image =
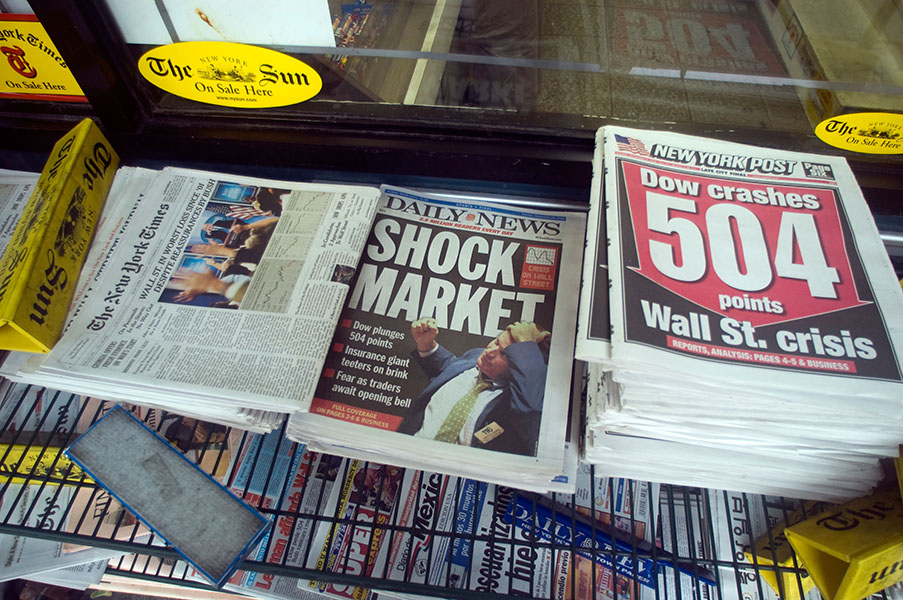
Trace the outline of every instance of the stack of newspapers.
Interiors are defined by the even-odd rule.
[[[13,380],[109,400],[129,402],[258,432],[273,430],[289,414],[288,434],[312,449],[404,467],[421,468],[539,491],[574,491],[579,410],[571,411],[579,268],[585,236],[585,212],[551,211],[487,202],[471,197],[429,197],[407,190],[292,183],[173,168],[156,171],[123,166],[116,175],[77,287],[64,333],[48,355],[10,353],[1,373]]]
[[[569,421],[580,413],[570,410],[579,271],[569,267],[582,261],[586,213],[544,210],[459,196],[439,196],[383,187],[383,198],[309,411],[291,414],[286,435],[317,451],[404,467],[418,468],[536,491],[573,491],[577,448],[568,435]]]
[[[136,403],[206,420],[264,432],[280,425],[286,413],[308,409],[336,325],[379,200],[378,188],[294,183],[174,168],[157,170],[123,167],[117,172],[81,274],[58,272],[49,255],[34,268],[47,269],[47,304],[56,289],[77,286],[64,333],[48,355],[10,353],[1,372],[10,379],[105,399]],[[76,197],[69,206],[70,227],[79,227],[82,219]],[[61,229],[54,251],[67,252],[67,239]]]
[[[597,137],[576,357],[588,362],[586,455],[600,474],[813,499],[844,499],[867,492],[880,479],[879,458],[897,455],[903,433],[903,295],[868,208],[846,162],[842,158],[780,151],[675,134],[606,127]]]

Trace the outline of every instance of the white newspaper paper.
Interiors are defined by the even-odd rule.
[[[577,212],[543,211],[490,203],[470,198],[447,198],[384,187],[383,201],[362,259],[359,274],[344,310],[310,412],[293,414],[286,433],[312,448],[344,455],[545,491],[551,490],[551,480],[566,473],[564,452],[570,403],[579,270],[573,268],[582,258],[585,215]],[[464,420],[452,427],[448,417],[459,406]],[[468,407],[457,403],[472,390],[475,395]],[[496,358],[503,367],[491,368]]]
[[[903,391],[903,325],[903,296],[869,210],[845,160],[836,157],[786,152],[676,134],[604,127],[605,188],[611,281],[612,359],[622,368],[636,367],[636,374],[625,374],[619,381],[642,381],[650,374],[673,375],[730,389],[755,389],[767,394],[821,390],[814,405],[848,407],[850,397],[898,403]]]
[[[374,214],[379,192],[371,188],[290,183],[170,168],[166,168],[138,198],[125,194],[112,221],[119,225],[101,257],[92,256],[93,281],[83,291],[63,338],[37,368],[28,362],[20,378],[99,397],[118,399],[126,396],[139,403],[185,409],[178,412],[234,419],[238,408],[280,412],[307,410],[333,330]]]

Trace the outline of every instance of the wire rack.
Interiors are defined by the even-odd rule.
[[[546,597],[552,599],[607,598],[703,599],[777,598],[763,575],[776,574],[781,598],[818,598],[817,590],[806,592],[806,574],[794,557],[779,568],[743,554],[756,539],[765,536],[773,553],[787,542],[772,528],[807,515],[817,507],[796,500],[594,477],[588,469],[588,485],[576,495],[555,494],[542,496],[421,472],[409,473],[418,488],[409,510],[422,520],[405,517],[399,503],[384,506],[386,517],[378,520],[358,509],[341,511],[330,504],[325,485],[312,485],[314,471],[342,483],[354,468],[373,476],[367,482],[381,500],[396,488],[400,470],[310,453],[276,433],[264,436],[231,430],[160,411],[134,409],[144,421],[272,520],[273,532],[240,566],[243,583],[229,588],[251,595],[306,597],[322,592],[346,598],[371,599],[375,596],[419,595],[452,598]],[[194,587],[207,587],[175,550],[150,533],[104,491],[66,460],[61,451],[113,404],[38,388],[13,386],[6,390],[0,414],[4,415],[0,465],[0,533],[59,541],[67,552],[85,546],[118,552],[106,572]],[[318,565],[307,558],[323,551],[316,531],[333,536],[341,529],[348,540],[363,539],[363,561],[359,544],[333,545],[330,560]],[[377,543],[408,552],[407,568],[375,560]],[[465,513],[479,505],[504,514],[487,529]],[[458,513],[443,526],[434,513],[443,500]],[[426,489],[439,480],[448,482],[438,499]],[[900,598],[892,588],[876,597]]]

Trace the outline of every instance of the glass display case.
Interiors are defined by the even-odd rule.
[[[155,1],[70,3],[36,0],[30,3],[84,89],[96,116],[128,160],[203,161],[366,174],[374,181],[407,176],[434,177],[454,187],[459,182],[550,187],[579,202],[586,196],[593,131],[606,122],[673,130],[787,149],[842,154],[852,163],[862,184],[876,204],[888,203],[887,190],[898,190],[900,156],[845,152],[821,142],[812,131],[827,117],[850,112],[900,112],[903,95],[903,9],[889,0],[823,3],[806,0],[515,0],[269,1],[264,3]],[[161,44],[198,40],[230,41],[267,47],[297,58],[318,71],[323,88],[309,101],[268,109],[236,108],[189,100],[164,91],[142,78],[137,69],[140,56]],[[7,131],[5,146],[37,146],[34,129],[62,130],[77,111],[72,107],[5,100],[0,106]]]
[[[769,147],[844,156],[855,172],[898,273],[903,278],[903,154],[860,153],[826,144],[814,132],[825,119],[860,112],[903,114],[903,7],[898,0],[393,0],[278,0],[240,1],[119,0],[0,0],[0,16],[34,14],[83,91],[86,103],[15,96],[12,74],[0,90],[0,168],[40,171],[53,143],[84,116],[94,118],[128,166],[176,165],[282,179],[404,185],[428,190],[464,191],[577,210],[588,209],[594,133],[607,123],[680,132]],[[192,41],[234,42],[268,48],[306,63],[322,79],[322,88],[310,100],[269,108],[247,108],[193,100],[158,88],[138,72],[142,57],[159,46]],[[736,577],[716,584],[723,598],[740,596],[742,578],[770,567],[757,564],[743,570],[735,552],[728,561],[702,553],[705,546],[736,546],[736,539],[716,540],[708,506],[740,507],[737,519],[770,521],[772,508],[789,519],[791,505],[772,507],[759,498],[666,486],[660,504],[670,517],[655,528],[681,548],[677,558],[692,569],[728,568]],[[123,573],[196,585],[173,550],[130,538],[44,530],[15,521],[10,509],[0,524],[1,532],[86,542],[137,554],[113,567]],[[466,598],[519,595],[514,588],[479,593],[454,587],[447,574],[430,584],[412,583],[411,574],[394,581],[347,571],[327,574],[278,561],[248,560],[242,566],[251,571],[387,589],[396,592]],[[0,24],[0,49],[9,65],[45,48],[17,35],[13,19]],[[703,593],[699,573],[687,583],[674,574],[655,594],[663,599]],[[339,517],[299,512],[270,507],[270,515],[315,523]],[[650,556],[648,548],[631,545],[608,553],[609,560]],[[578,520],[574,498],[560,498],[565,517]],[[779,569],[801,587],[802,568],[793,564]],[[517,550],[516,540],[490,537],[481,541]],[[674,532],[674,515],[683,512],[692,527]],[[433,530],[434,540],[462,539],[460,532]],[[903,126],[879,133],[890,139],[903,139]],[[545,544],[552,556],[576,547]],[[385,531],[403,535],[406,527],[393,521]],[[690,517],[700,510],[708,521]],[[462,538],[480,542],[472,531]]]

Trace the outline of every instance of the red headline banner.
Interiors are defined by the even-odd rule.
[[[402,422],[402,417],[390,415],[371,410],[355,407],[318,398],[314,398],[311,407],[311,412],[351,423],[356,423],[383,430],[396,431]]]
[[[668,347],[674,349],[703,356],[763,364],[795,367],[834,372],[847,373],[856,373],[856,367],[854,362],[845,360],[814,358],[744,349],[737,349],[696,342],[668,336],[667,341]]]

